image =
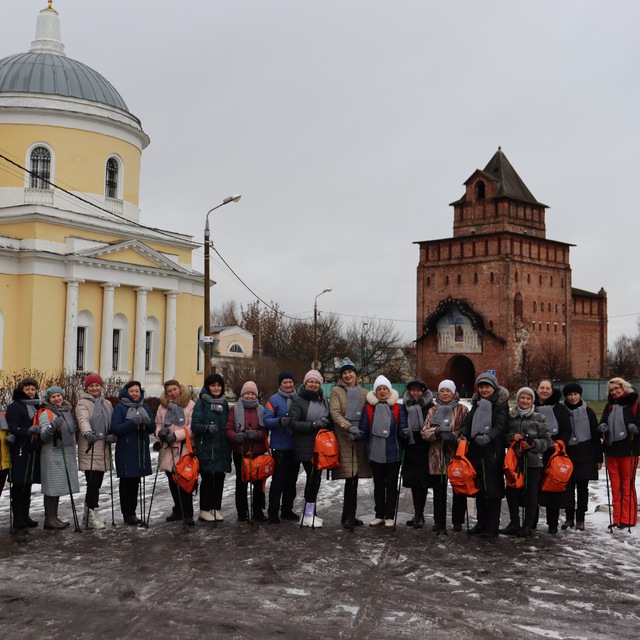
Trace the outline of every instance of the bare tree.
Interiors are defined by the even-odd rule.
[[[628,378],[636,377],[640,372],[640,336],[632,337],[624,335],[618,337],[614,343],[613,348],[609,351],[608,362],[608,367],[612,375]]]
[[[236,311],[237,306],[235,301],[232,300],[223,302],[220,308],[212,311],[211,318],[212,326],[239,326],[239,320]]]
[[[552,380],[565,380],[572,377],[571,372],[566,360],[562,345],[546,342],[541,348],[536,369],[538,378],[547,377]]]

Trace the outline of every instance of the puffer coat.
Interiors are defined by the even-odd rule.
[[[506,444],[510,446],[512,437],[517,434],[521,434],[526,437],[529,436],[533,441],[534,447],[526,451],[527,463],[528,467],[535,468],[539,468],[543,467],[543,455],[549,448],[553,448],[553,443],[545,417],[537,411],[533,411],[529,416],[520,416],[517,407],[512,407],[509,412],[508,432],[506,435]]]
[[[204,398],[211,392],[204,386],[200,393],[200,397],[195,404],[192,416],[191,428],[194,435],[196,454],[200,462],[200,474],[227,473],[231,472],[231,444],[225,435],[226,422],[229,414],[229,407],[225,399],[221,405],[213,405]],[[211,423],[218,429],[212,434],[206,429]],[[220,411],[214,408],[220,406]]]

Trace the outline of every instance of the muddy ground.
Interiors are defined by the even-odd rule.
[[[403,489],[397,532],[361,527],[350,533],[340,527],[342,482],[322,481],[318,508],[326,526],[312,531],[288,522],[273,526],[236,522],[233,506],[233,475],[227,478],[223,511],[227,519],[216,528],[201,522],[186,532],[180,523],[165,523],[171,504],[165,478],[160,477],[149,529],[124,526],[116,510],[116,526],[97,532],[31,530],[26,543],[16,543],[8,534],[8,492],[0,497],[0,637],[4,640],[31,638],[203,638],[428,638],[557,639],[636,638],[640,636],[640,542],[637,531],[608,534],[605,482],[593,483],[587,532],[565,531],[550,537],[544,525],[529,539],[500,538],[494,542],[475,539],[464,532],[435,535],[428,527],[418,531],[403,525],[410,514],[410,494]],[[359,516],[372,518],[371,481],[361,481]],[[42,521],[42,498],[34,493],[32,514]],[[102,495],[103,513],[111,523],[109,490]],[[61,515],[71,516],[68,498],[61,504]]]

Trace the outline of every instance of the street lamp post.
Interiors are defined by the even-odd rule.
[[[368,327],[368,323],[364,322],[362,326],[361,352],[361,370],[362,382],[365,383],[366,381],[366,328]]]
[[[315,297],[314,304],[314,359],[313,368],[316,369],[318,368],[318,347],[317,324],[317,317],[318,313],[317,308],[317,299],[325,293],[333,291],[329,288],[324,290]]]
[[[225,198],[222,202],[208,211],[206,215],[206,221],[204,233],[204,319],[203,330],[204,352],[204,374],[205,378],[211,373],[211,360],[212,356],[211,349],[212,342],[211,331],[211,310],[210,287],[210,239],[209,216],[215,210],[231,202],[238,202],[241,197],[240,193],[233,196]]]

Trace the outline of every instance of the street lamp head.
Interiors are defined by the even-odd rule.
[[[236,195],[229,197],[228,197],[223,200],[223,204],[226,204],[233,201],[233,202],[237,202],[242,198],[241,194],[236,194]]]
[[[323,292],[323,294],[329,292],[330,292],[333,290],[330,288],[323,290],[322,294]]]

